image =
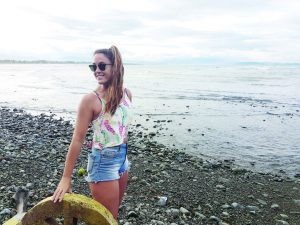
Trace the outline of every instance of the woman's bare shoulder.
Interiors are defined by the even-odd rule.
[[[92,93],[88,93],[84,95],[83,96],[81,99],[81,104],[88,105],[93,105],[95,101],[97,98],[97,97],[94,92],[90,92]]]
[[[130,100],[131,102],[132,100],[132,92],[127,88],[125,88],[125,92],[129,98]]]

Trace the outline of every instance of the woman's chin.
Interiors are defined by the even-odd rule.
[[[105,84],[105,80],[101,79],[97,79],[98,84],[102,84],[101,85]]]

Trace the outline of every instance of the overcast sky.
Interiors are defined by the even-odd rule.
[[[93,51],[98,48],[107,48],[114,44],[119,47],[125,62],[169,62],[180,63],[233,62],[247,61],[264,62],[300,62],[300,0],[157,0],[118,0],[94,0],[83,0],[79,1],[59,0],[44,1],[38,0],[10,0],[1,2],[0,15],[0,59],[33,60],[43,59],[48,60],[90,61]]]

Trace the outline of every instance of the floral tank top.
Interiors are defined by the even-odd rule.
[[[113,116],[109,113],[104,113],[105,107],[105,100],[100,97],[97,92],[94,92],[97,96],[101,102],[102,106],[101,114],[100,112],[99,117],[92,121],[93,132],[94,132],[93,136],[93,140],[92,147],[100,150],[107,147],[111,147],[116,146],[122,144],[126,140],[128,133],[128,127],[131,122],[132,118],[131,102],[126,93],[124,90],[125,97],[122,99]]]

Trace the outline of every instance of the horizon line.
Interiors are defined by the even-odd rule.
[[[300,65],[300,62],[269,62],[249,61],[234,61],[230,62],[222,61],[224,62],[219,61],[211,62],[206,61],[202,63],[200,59],[198,63],[195,63],[195,61],[190,62],[192,63],[184,62],[179,62],[173,61],[173,63],[170,59],[170,61],[159,62],[149,61],[132,62],[128,61],[129,62],[124,62],[125,65],[137,65],[154,64],[159,65],[164,64],[169,65],[176,64],[197,65],[203,65],[207,64],[211,65],[230,64],[268,64],[289,65]],[[6,64],[4,63],[11,64],[88,64],[92,62],[84,61],[63,60],[11,60],[7,59],[1,60],[0,58],[0,64]]]

